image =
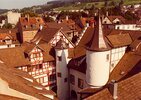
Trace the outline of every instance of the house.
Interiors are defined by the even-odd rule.
[[[1,49],[0,52],[0,57],[1,61],[2,61],[7,65],[8,65],[13,68],[17,68],[18,69],[29,73],[35,80],[41,84],[47,89],[49,90],[56,86],[56,81],[55,62],[53,56],[50,55],[51,50],[51,46],[46,44],[42,44],[38,45],[34,44],[26,43],[22,45],[23,46],[13,48]]]
[[[126,19],[121,16],[105,16],[102,21],[102,24],[117,24],[124,23],[125,20]]]
[[[122,30],[141,30],[141,27],[138,26],[139,22],[135,21],[126,20],[124,17],[120,16],[107,16],[103,18],[102,23],[103,24],[109,28],[113,29]]]
[[[27,73],[5,65],[5,63],[1,61],[0,66],[0,83],[1,87],[0,94],[0,99],[4,100],[4,99],[21,100],[26,100],[24,99],[33,100],[52,100],[57,99],[54,92],[50,90],[46,90],[43,86],[38,83],[29,75]]]
[[[12,48],[20,45],[20,44],[17,38],[17,30],[15,29],[1,29],[0,32],[0,49],[5,48]]]
[[[60,27],[52,28],[56,26],[48,27],[49,26],[45,27],[35,35],[35,37],[30,41],[36,44],[41,44],[39,43],[45,42],[51,45],[51,46],[55,46],[57,42],[61,39],[65,41],[69,47],[70,48],[74,48],[74,44],[72,43],[64,32],[66,28],[58,28]],[[49,23],[52,25],[54,25],[54,23]]]
[[[38,31],[39,30],[41,30],[43,28],[44,24],[44,22],[42,18],[40,17],[29,17],[29,15],[25,16],[27,17],[21,17],[19,20],[18,29],[20,30],[18,30],[20,34],[20,38],[21,42],[20,40],[21,43],[26,42],[24,41],[30,42],[30,40],[32,40]]]
[[[13,24],[12,25],[14,28],[16,26],[18,22],[20,17],[21,17],[21,14],[16,12],[8,11],[7,14],[7,23]]]

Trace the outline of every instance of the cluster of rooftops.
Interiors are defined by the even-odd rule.
[[[80,31],[84,30],[82,29],[71,20],[66,21],[59,23],[53,22],[43,25],[43,29],[39,29],[43,22],[38,17],[38,26],[35,21],[36,20],[30,20],[28,24],[26,19],[20,18],[21,22],[23,22],[23,31],[28,30],[30,25],[30,30],[36,29],[33,24],[37,25],[39,30],[35,36],[31,41],[20,44],[16,47],[12,48],[0,49],[0,75],[1,79],[6,80],[8,83],[9,87],[26,94],[28,94],[42,100],[47,99],[43,94],[47,94],[56,95],[51,91],[49,91],[35,81],[31,76],[24,72],[14,69],[14,68],[19,66],[30,65],[29,59],[26,55],[28,55],[33,48],[38,47],[43,51],[43,61],[51,61],[55,60],[55,56],[54,52],[52,48],[57,47],[62,49],[61,45],[63,41],[60,40],[56,45],[51,45],[50,41],[55,37],[58,32],[61,32],[62,34],[69,42],[74,48],[70,48],[66,47],[69,52],[69,58],[72,58],[67,66],[69,69],[73,69],[83,73],[86,73],[87,64],[86,63],[86,50],[97,51],[101,51],[119,47],[128,46],[128,48],[125,54],[116,66],[110,75],[109,83],[110,84],[111,80],[116,80],[119,85],[119,100],[124,98],[124,100],[139,97],[141,93],[140,84],[139,86],[141,75],[140,70],[141,60],[141,44],[140,46],[141,40],[141,31],[123,30],[108,29],[106,25],[102,25],[99,21],[101,19],[97,19],[95,26],[88,26],[79,42],[77,45],[70,40],[68,36],[67,32],[76,31],[82,35]],[[104,89],[96,90],[90,89],[84,89],[80,91],[80,94],[84,94],[86,93],[91,94],[95,94],[85,100],[96,100],[100,99],[102,100],[106,99],[108,100],[113,99],[108,84]],[[17,38],[13,31],[9,31],[10,36],[17,44]],[[102,37],[105,44],[101,46],[98,40]],[[85,21],[81,18],[81,27],[86,25]],[[0,98],[11,98],[10,96],[6,96],[2,94]],[[99,30],[103,30],[103,36],[99,35]],[[129,96],[131,89],[134,95],[133,97]],[[3,33],[0,38],[7,37]],[[123,19],[120,16],[119,19]],[[72,25],[74,25],[72,30]],[[113,17],[108,19],[112,19]],[[124,22],[126,21],[120,20]]]

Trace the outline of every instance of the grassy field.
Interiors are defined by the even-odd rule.
[[[69,10],[78,10],[86,8],[91,8],[93,6],[97,8],[105,7],[104,6],[104,2],[90,2],[92,3],[87,3],[75,4],[65,5],[62,7],[55,8],[54,10],[61,11],[63,11],[66,10],[64,11]],[[124,1],[124,5],[136,4],[141,3],[141,0],[122,0]],[[119,0],[112,0],[108,2],[109,5],[112,1],[114,1],[116,5],[117,4],[121,1]],[[114,7],[112,5],[108,7]]]

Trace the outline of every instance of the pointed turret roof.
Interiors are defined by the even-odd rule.
[[[108,40],[104,37],[103,32],[101,20],[100,16],[98,16],[96,20],[97,20],[96,23],[95,28],[94,26],[94,31],[93,35],[91,39],[87,44],[86,47],[87,50],[96,51],[105,51],[110,49],[110,47],[107,42]]]

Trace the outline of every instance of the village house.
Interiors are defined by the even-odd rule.
[[[7,23],[11,24],[13,28],[14,27],[16,26],[18,22],[20,17],[21,17],[21,14],[16,12],[8,11],[7,14]]]
[[[31,41],[39,30],[43,30],[42,29],[44,25],[44,22],[42,18],[40,17],[29,17],[29,15],[25,16],[27,17],[22,17],[19,19],[18,30],[20,34],[18,35],[20,35],[20,39],[19,39],[21,43],[26,42],[24,41],[30,42],[30,39]]]
[[[20,44],[17,38],[17,29],[0,29],[0,49],[5,48],[12,48],[20,45]]]

